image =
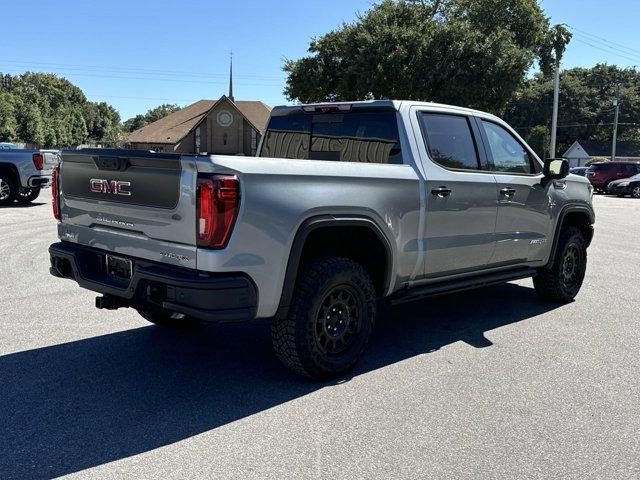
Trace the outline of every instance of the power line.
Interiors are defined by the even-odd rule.
[[[589,124],[585,123],[583,124],[573,124],[557,125],[557,128],[573,128],[577,127],[598,126],[613,126],[615,123],[593,123]],[[526,126],[514,127],[515,129],[520,130],[531,129],[535,128],[539,126],[547,126],[540,124],[538,125]],[[618,125],[621,126],[629,126],[640,125],[640,123],[636,122],[619,122]]]
[[[155,77],[149,76],[144,77],[119,75],[114,75],[94,73],[71,72],[67,70],[52,67],[50,70],[54,70],[54,72],[49,71],[45,73],[57,73],[61,75],[78,76],[103,78],[132,80],[155,81],[159,81],[179,83],[189,83],[215,85],[225,85],[226,81],[222,79],[218,80],[203,80]],[[267,87],[272,86],[277,87],[282,86],[282,83],[259,83],[247,81],[241,81],[239,84],[249,86],[262,86]],[[7,73],[12,73],[16,74],[23,73],[22,71],[10,70],[3,70]]]
[[[585,36],[592,37],[598,40],[602,43],[609,44],[625,50],[632,54],[640,54],[640,50],[635,49],[613,41],[597,35],[591,33],[581,29],[567,25],[570,29]]]
[[[605,52],[609,54],[613,54],[631,61],[640,63],[640,57],[631,57],[626,54],[621,52],[617,50],[609,49],[612,47],[607,47],[599,46],[595,44],[588,40],[584,40],[583,38],[575,38],[575,40],[579,42],[587,45],[591,47]]]
[[[88,69],[110,73],[159,74],[165,76],[180,76],[213,77],[228,78],[228,73],[224,73],[200,71],[184,71],[160,69],[147,69],[135,67],[127,67],[102,65],[72,64],[44,62],[2,59],[2,63],[11,64],[16,66],[29,68],[34,67],[40,67],[44,66],[74,70],[80,69],[84,71]],[[266,80],[279,80],[283,78],[283,75],[245,74],[236,74],[235,77],[242,78],[248,78]]]

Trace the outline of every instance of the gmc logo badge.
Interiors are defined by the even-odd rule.
[[[127,196],[131,196],[131,192],[129,189],[131,183],[127,181],[117,181],[115,180],[109,181],[105,179],[90,179],[90,188],[91,192],[118,195]]]

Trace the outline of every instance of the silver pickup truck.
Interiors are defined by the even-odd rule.
[[[103,294],[95,300],[98,308],[132,307],[150,322],[173,328],[188,327],[199,321],[237,321],[269,317],[275,351],[285,365],[301,374],[321,378],[338,375],[351,368],[363,352],[373,330],[379,299],[393,304],[532,276],[536,292],[546,301],[567,302],[577,295],[585,274],[587,249],[593,234],[592,188],[585,178],[569,174],[566,160],[549,160],[544,164],[508,124],[492,115],[458,107],[409,101],[371,101],[274,108],[256,157],[202,156],[120,150],[85,150],[64,152],[59,173],[54,174],[54,206],[60,241],[50,246],[51,273]]]
[[[55,150],[35,150],[12,148],[0,148],[0,206],[12,205],[16,201],[20,203],[28,203],[34,200],[39,196],[41,189],[50,186],[52,169],[59,163],[59,152]]]

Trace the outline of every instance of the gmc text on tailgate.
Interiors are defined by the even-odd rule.
[[[148,321],[170,328],[187,328],[200,321],[225,322],[269,318],[275,353],[289,369],[318,379],[339,375],[351,368],[362,354],[373,331],[379,299],[394,304],[532,276],[536,292],[544,301],[569,302],[577,295],[585,274],[587,250],[593,235],[592,187],[587,179],[570,174],[565,160],[552,159],[543,163],[510,126],[497,117],[477,111],[438,104],[403,101],[371,101],[274,108],[256,157],[186,155],[126,150],[82,150],[65,152],[53,178],[54,209],[60,242],[50,246],[51,273],[99,293],[95,306],[108,309],[133,307]]]

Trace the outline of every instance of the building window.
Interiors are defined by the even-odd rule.
[[[225,110],[218,112],[217,119],[217,121],[219,125],[223,127],[227,127],[231,125],[233,121],[233,117],[231,113]]]
[[[228,135],[229,134],[225,133],[223,135],[223,144],[226,146],[228,143]]]
[[[151,150],[155,152],[162,152],[164,151],[164,147],[162,146],[156,145],[151,147]]]
[[[251,129],[251,155],[255,157],[257,150],[257,131],[253,129]]]
[[[195,131],[195,152],[198,153],[200,152],[201,140],[201,130],[200,126],[198,126]]]

